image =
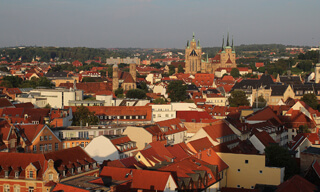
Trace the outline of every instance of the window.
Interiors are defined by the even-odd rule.
[[[33,151],[36,152],[37,150],[37,146],[35,145],[33,145]]]
[[[44,140],[43,136],[40,136],[40,141],[43,141]]]
[[[33,178],[33,171],[29,171],[29,178]]]
[[[44,136],[44,140],[46,141],[47,140],[47,136]]]
[[[238,169],[238,172],[240,172],[240,169]]]
[[[15,178],[19,178],[19,172],[17,170],[15,173]]]
[[[55,149],[56,151],[59,150],[59,146],[58,143],[55,143]]]
[[[251,189],[254,189],[254,186],[251,186]]]
[[[53,174],[51,172],[49,175],[49,181],[53,181]]]
[[[237,188],[240,188],[240,185],[237,185]]]
[[[29,187],[28,190],[28,192],[34,192],[34,187]]]
[[[51,151],[52,149],[52,144],[48,144],[48,150]]]
[[[245,160],[245,164],[248,164],[248,160]]]
[[[261,174],[264,172],[261,170],[258,172]]]
[[[52,140],[52,136],[50,134],[49,139],[50,140]]]
[[[210,173],[208,173],[209,180],[210,179],[212,179],[212,177]]]
[[[9,174],[9,172],[7,171],[5,171],[5,178],[7,178]]]
[[[20,185],[14,185],[14,192],[20,192]]]
[[[3,191],[6,192],[10,192],[10,186],[11,185],[5,184],[3,186]]]

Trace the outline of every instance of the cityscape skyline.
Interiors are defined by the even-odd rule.
[[[194,32],[196,40],[200,39],[201,47],[217,47],[221,46],[223,36],[226,36],[228,32],[233,36],[235,45],[246,44],[269,44],[276,43],[288,45],[318,46],[320,39],[320,25],[316,24],[320,14],[316,9],[320,6],[320,2],[312,0],[302,1],[293,1],[285,0],[280,2],[275,0],[267,1],[259,1],[245,0],[241,1],[233,0],[217,2],[206,0],[199,1],[181,0],[168,1],[146,0],[112,0],[108,1],[96,0],[93,4],[83,0],[65,0],[43,1],[37,0],[27,1],[19,0],[15,1],[1,1],[0,12],[0,25],[2,26],[0,36],[0,47],[21,46],[48,46],[71,47],[116,48],[136,47],[141,48],[183,48]]]

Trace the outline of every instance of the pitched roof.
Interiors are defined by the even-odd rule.
[[[0,108],[7,107],[13,107],[13,105],[8,99],[4,98],[0,98]]]
[[[209,126],[203,127],[203,129],[208,135],[213,140],[217,142],[218,142],[217,139],[226,136],[233,135],[235,134],[227,124],[222,120],[214,122]]]
[[[289,192],[287,191],[294,192],[302,192],[300,191],[307,192],[313,192],[317,190],[317,189],[316,185],[313,184],[308,181],[302,177],[298,175],[294,175],[293,177],[281,184],[277,187],[276,192]]]
[[[168,172],[155,171],[143,170],[134,169],[122,168],[114,167],[110,167],[104,166],[100,174],[100,177],[110,177],[114,180],[123,181],[129,181],[132,189],[156,190],[160,191],[164,191],[169,178],[172,174]]]
[[[280,123],[281,123],[281,121],[278,117],[273,111],[270,107],[266,107],[253,113],[245,117],[246,120],[249,121],[266,121],[272,119],[274,119]]]
[[[213,119],[213,118],[208,112],[204,111],[177,111],[176,113],[176,117],[180,119],[181,121],[186,122],[202,122],[202,120],[209,119]]]
[[[260,131],[262,132],[256,131],[256,133],[254,133],[254,134],[265,147],[266,147],[273,143],[276,143],[269,134],[265,131]]]
[[[200,139],[199,139],[188,142],[188,145],[190,145],[197,151],[195,152],[200,152],[206,149],[208,149],[212,147],[213,145],[207,137],[205,137]]]
[[[85,190],[87,189],[80,188],[73,186],[61,183],[57,183],[57,185],[51,190],[54,192],[62,192],[60,191],[67,192],[89,192],[92,190]]]

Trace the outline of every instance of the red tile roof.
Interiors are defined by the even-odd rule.
[[[204,111],[177,111],[176,113],[176,117],[180,119],[181,121],[186,122],[202,122],[202,120],[213,119],[213,118],[208,112]]]
[[[256,133],[254,133],[254,134],[265,147],[266,147],[273,143],[276,143],[269,134],[265,131],[260,131],[262,132],[256,131]]]
[[[125,181],[129,181],[131,186],[130,188],[134,189],[153,190],[164,191],[169,178],[172,174],[168,172],[154,171],[145,170],[131,169],[126,168],[108,167],[103,167],[103,168],[100,174],[100,177],[110,177],[114,180]]]
[[[9,107],[13,107],[13,105],[8,99],[4,98],[0,98],[0,108]]]
[[[200,152],[202,151],[210,148],[214,146],[213,145],[207,137],[205,137],[203,138],[191,141],[188,144],[188,146],[192,146],[192,147],[195,151],[196,152]]]
[[[227,136],[233,135],[235,134],[227,124],[222,120],[212,123],[210,126],[203,127],[203,129],[208,135],[213,140],[217,142],[218,142],[217,139],[222,137]]]
[[[313,192],[317,190],[317,189],[316,185],[313,184],[308,181],[302,177],[298,175],[294,175],[292,178],[279,185],[276,190],[276,192],[302,192],[300,191],[307,192]]]
[[[92,190],[88,190],[80,188],[73,186],[60,183],[59,183],[51,190],[54,192],[62,192],[60,191],[67,192],[89,192]]]
[[[176,118],[167,120],[161,121],[159,121],[154,124],[156,124],[160,127],[168,127],[168,130],[165,132],[163,132],[167,135],[176,133],[180,132],[187,131],[186,127],[183,124],[180,119]]]

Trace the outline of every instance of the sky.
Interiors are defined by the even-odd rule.
[[[267,44],[276,43],[288,45],[297,45],[318,46],[320,41],[320,0],[314,0],[0,0],[0,47],[21,46],[48,46],[71,47],[116,48],[179,48],[183,49],[186,45],[187,40],[191,40],[194,31],[196,40],[200,39],[201,47],[216,47],[221,46],[223,35],[226,39],[228,31],[231,39],[233,35],[235,45],[246,44]]]

